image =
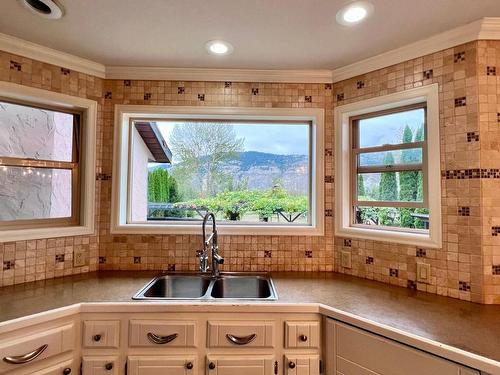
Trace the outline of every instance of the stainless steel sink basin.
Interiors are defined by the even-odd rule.
[[[217,277],[210,277],[210,275],[195,273],[172,273],[158,276],[141,289],[133,298],[137,300],[175,300],[190,299],[214,301],[219,300],[277,300],[277,294],[271,279],[268,274],[232,273],[222,273]]]
[[[211,291],[211,296],[214,298],[250,299],[266,299],[271,297],[273,293],[272,286],[270,279],[264,276],[257,275],[241,276],[232,275],[219,278],[214,281]]]

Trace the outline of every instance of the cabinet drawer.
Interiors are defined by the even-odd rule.
[[[284,367],[286,375],[319,375],[320,371],[320,360],[319,355],[286,355],[285,360]]]
[[[65,361],[67,362],[62,362],[52,366],[33,372],[33,374],[42,375],[79,375],[79,366],[71,361]],[[27,372],[30,373],[32,372]]]
[[[274,357],[265,355],[263,356],[211,356],[207,357],[206,370],[206,375],[270,375],[274,374]]]
[[[47,358],[66,352],[73,350],[75,346],[75,332],[73,323],[67,325],[50,329],[28,336],[23,336],[18,339],[11,339],[0,342],[0,373],[2,373],[26,366],[27,364],[39,362]],[[18,362],[16,363],[8,363],[10,362]]]
[[[146,357],[142,356],[132,356],[128,357],[127,373],[130,375],[163,375],[167,374],[172,375],[194,375],[198,374],[198,365],[194,356],[184,356],[181,355],[177,356],[155,356]]]
[[[381,375],[379,374],[374,372],[360,366],[354,363],[344,359],[338,356],[337,361],[337,375]]]
[[[196,323],[189,321],[161,321],[139,320],[131,320],[129,332],[129,345],[132,347],[160,347],[164,346],[173,347],[196,347]]]
[[[118,357],[114,356],[98,356],[94,357],[83,357],[82,362],[82,375],[115,375],[119,374],[118,363]]]
[[[83,321],[83,346],[87,348],[96,348],[100,347],[105,348],[119,348],[119,333],[120,321]]]
[[[320,323],[317,321],[303,321],[299,322],[287,321],[285,324],[285,348],[318,348],[320,340]]]
[[[274,321],[251,322],[243,321],[208,321],[208,347],[226,347],[243,348],[247,347],[262,348],[270,348],[274,347]]]

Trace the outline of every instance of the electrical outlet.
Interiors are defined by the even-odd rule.
[[[431,272],[430,265],[431,264],[421,263],[417,263],[417,282],[424,283],[430,283]]]
[[[348,251],[341,251],[341,266],[344,268],[352,268],[352,262],[351,253]]]
[[[74,267],[80,267],[85,266],[85,255],[84,251],[80,250],[76,251],[75,251],[73,255],[73,263]]]

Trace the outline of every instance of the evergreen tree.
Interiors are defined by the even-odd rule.
[[[365,197],[366,195],[366,193],[364,183],[364,178],[362,174],[358,174],[358,178],[357,191],[358,198],[361,197]]]
[[[395,172],[382,172],[380,180],[379,199],[383,201],[396,201],[398,197],[397,181]],[[394,158],[391,151],[385,153],[383,161],[383,165],[394,165]]]

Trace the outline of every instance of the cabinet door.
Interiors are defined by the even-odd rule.
[[[274,375],[274,357],[270,356],[231,356],[211,356],[207,357],[206,368],[206,374],[209,375]]]
[[[198,371],[197,365],[195,357],[183,356],[163,356],[159,357],[152,356],[148,357],[140,356],[130,356],[128,359],[128,363],[127,370],[129,375],[163,375],[167,374],[172,375],[196,375]]]
[[[113,356],[99,357],[83,357],[82,364],[82,375],[118,375],[118,358]]]
[[[285,361],[284,366],[286,375],[319,375],[320,371],[319,363],[320,359],[318,355],[285,355]]]

